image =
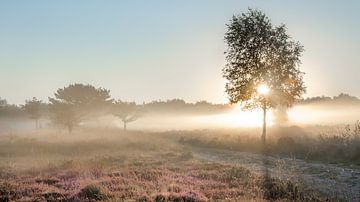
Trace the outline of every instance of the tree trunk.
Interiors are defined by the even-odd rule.
[[[70,135],[73,129],[73,125],[69,123],[68,126],[68,132]]]
[[[265,146],[266,142],[266,111],[267,111],[266,107],[266,103],[264,103],[263,106],[263,126],[262,135],[261,140],[262,138],[262,142]]]
[[[123,121],[123,127],[124,133],[125,133],[127,129],[126,122],[127,121]]]

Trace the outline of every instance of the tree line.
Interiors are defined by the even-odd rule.
[[[54,96],[49,98],[48,103],[34,97],[31,99],[25,100],[25,104],[21,105],[10,104],[4,99],[0,99],[0,118],[14,118],[26,116],[35,121],[35,128],[40,128],[39,119],[49,119],[54,125],[67,129],[69,133],[83,120],[99,117],[103,115],[111,114],[117,117],[121,120],[125,131],[128,123],[138,120],[145,114],[150,114],[157,113],[173,115],[184,113],[187,114],[207,114],[224,113],[232,109],[231,104],[215,104],[204,101],[200,101],[193,103],[188,103],[181,99],[173,99],[164,101],[160,100],[139,104],[118,100],[111,98],[109,90],[102,88],[97,88],[91,85],[77,84],[75,83],[59,89],[54,93]],[[295,104],[336,104],[339,102],[345,102],[355,104],[360,104],[360,98],[342,93],[337,96],[331,97],[322,96],[314,97],[298,100]]]
[[[25,101],[25,104],[20,106],[10,105],[4,99],[0,99],[0,116],[6,117],[9,116],[17,117],[23,115],[23,112],[27,113],[29,118],[33,119],[35,122],[35,127],[39,129],[39,120],[42,118],[49,118],[53,124],[62,128],[66,128],[70,134],[77,125],[82,121],[108,114],[111,114],[119,118],[124,123],[124,130],[126,130],[126,124],[136,120],[141,116],[142,112],[141,106],[137,105],[133,102],[124,102],[120,100],[115,101],[115,100],[111,98],[109,90],[102,88],[97,88],[91,85],[87,85],[75,83],[63,88],[60,88],[55,92],[53,97],[49,97],[49,101],[48,104],[34,97],[34,98]]]
[[[0,98],[0,117],[22,117],[26,114],[31,119],[35,121],[35,128],[40,128],[39,120],[45,118],[50,120],[52,124],[61,128],[65,128],[70,133],[84,120],[92,119],[110,114],[118,118],[122,121],[124,131],[126,131],[128,123],[136,121],[146,113],[168,113],[172,114],[183,113],[215,113],[231,109],[230,105],[222,104],[213,104],[205,101],[201,101],[194,103],[187,103],[183,100],[179,99],[175,99],[164,101],[158,100],[147,103],[137,104],[134,102],[128,102],[120,100],[116,100],[111,97],[110,91],[104,88],[90,85],[75,83],[59,89],[55,92],[53,96],[48,98],[48,102],[34,98],[25,100],[25,104],[20,106],[8,104],[6,100]]]

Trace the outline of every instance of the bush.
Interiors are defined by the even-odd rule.
[[[168,201],[179,202],[193,202],[200,201],[200,199],[198,199],[198,197],[196,193],[192,192],[188,192],[184,193],[176,194],[174,193],[170,194],[168,198]]]
[[[165,202],[166,200],[166,196],[165,196],[161,194],[160,194],[156,196],[155,199],[156,202]]]
[[[277,155],[308,160],[314,160],[329,163],[337,163],[356,164],[360,165],[360,121],[357,121],[353,126],[347,125],[343,130],[337,130],[333,127],[329,128],[330,130],[317,135],[308,134],[305,130],[294,126],[270,130],[269,137],[267,141],[267,146],[265,150],[260,140],[257,136],[253,136],[237,134],[228,135],[223,133],[215,133],[213,134],[206,131],[201,133],[194,134],[194,132],[187,134],[182,133],[178,141],[182,144],[194,147],[217,149],[223,149],[258,153],[277,156]],[[185,153],[183,155],[186,160],[186,156]]]
[[[16,193],[14,188],[11,184],[7,183],[2,183],[4,184],[0,185],[0,201],[3,202],[13,201],[16,197]]]
[[[103,190],[100,186],[92,184],[90,184],[81,189],[80,195],[83,199],[84,198],[91,200],[104,200],[108,198],[106,194],[105,194]]]
[[[139,197],[135,200],[138,202],[148,202],[152,201],[150,197],[146,195],[144,195]]]

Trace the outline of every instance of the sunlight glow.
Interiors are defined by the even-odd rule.
[[[265,95],[269,93],[269,87],[267,85],[263,84],[259,85],[257,88],[257,92],[261,95]]]
[[[261,118],[262,111],[258,109],[256,110],[249,111],[245,111],[241,110],[241,108],[236,107],[232,112],[213,115],[201,116],[194,117],[193,120],[194,122],[202,124],[207,124],[212,127],[261,127],[262,125],[262,116]],[[267,117],[267,121],[269,125],[273,125],[273,116],[272,111],[269,111],[269,113]]]

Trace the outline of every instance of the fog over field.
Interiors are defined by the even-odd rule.
[[[0,202],[62,202],[127,201],[146,202],[269,201],[360,202],[360,62],[359,57],[360,37],[360,1],[320,1],[208,0],[154,0],[120,1],[80,0],[46,1],[42,0],[20,1],[0,1]]]
[[[153,109],[146,111],[139,120],[129,124],[130,128],[136,130],[157,131],[180,130],[209,129],[240,128],[260,128],[262,123],[261,114],[260,110],[247,111],[242,109],[240,105],[226,105],[222,110],[211,108],[191,111],[191,109],[184,112],[175,108],[169,110],[165,108],[157,111]],[[305,102],[299,103],[289,109],[275,109],[270,111],[267,120],[270,126],[274,127],[281,126],[299,126],[303,127],[316,126],[329,126],[338,127],[354,123],[360,119],[360,101],[351,102],[351,100],[343,101],[319,101],[307,103]],[[24,131],[33,129],[34,122],[26,116],[21,117],[17,117],[13,120],[5,117],[1,117],[0,128],[2,132],[9,132]],[[95,119],[89,118],[83,121],[82,125],[93,127],[123,128],[123,124],[116,116],[110,115],[104,115]],[[41,121],[42,128],[52,128],[51,121],[43,117]]]
[[[182,114],[178,115],[174,114],[154,114],[146,115],[138,121],[130,125],[135,129],[156,130],[181,130],[204,129],[236,128],[261,127],[261,118],[258,116],[262,114],[260,110],[255,110],[248,112],[236,107],[228,112],[202,115],[190,115]],[[319,106],[318,104],[314,105],[296,106],[293,108],[288,110],[286,115],[284,112],[277,112],[278,116],[271,111],[267,119],[270,125],[278,125],[287,126],[291,125],[306,126],[322,125],[337,126],[353,123],[360,119],[360,106],[349,106],[343,107],[339,106],[335,107],[327,106]],[[122,127],[116,119],[111,121],[114,126]],[[284,115],[288,119],[280,121],[277,119],[284,119]]]

